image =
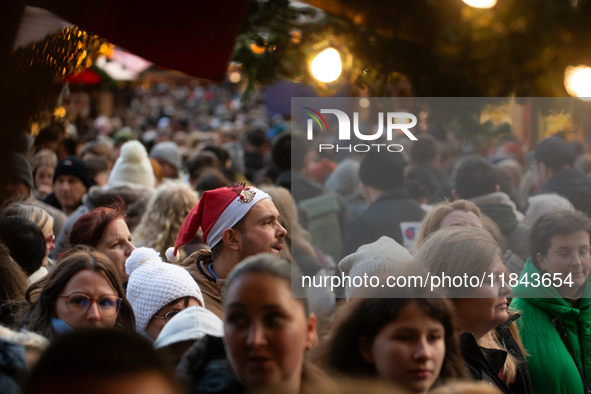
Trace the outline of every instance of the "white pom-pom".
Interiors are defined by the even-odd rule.
[[[131,254],[126,261],[126,270],[127,274],[131,275],[134,270],[147,261],[162,262],[159,253],[151,248],[141,247],[134,250]]]
[[[169,262],[174,263],[178,262],[179,260],[179,253],[177,252],[176,256],[174,253],[174,247],[169,247],[166,252],[165,254]]]
[[[125,162],[134,163],[140,163],[148,156],[146,151],[143,145],[138,141],[128,141],[122,146],[120,155]]]

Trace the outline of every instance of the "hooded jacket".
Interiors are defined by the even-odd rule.
[[[526,243],[527,233],[530,227],[525,224],[518,221],[514,204],[505,193],[497,192],[471,199],[470,201],[474,202],[482,212],[493,220],[499,227],[505,239],[505,250],[510,249],[524,261],[528,258],[528,253]]]
[[[540,192],[541,194],[548,193],[557,193],[567,198],[573,205],[576,209],[585,213],[591,217],[591,179],[587,178],[583,172],[576,168],[570,168],[556,173],[545,183]]]
[[[227,279],[217,279],[211,276],[208,270],[207,266],[213,262],[211,251],[203,249],[193,253],[182,262],[181,266],[185,268],[200,287],[205,303],[205,308],[217,315],[221,319],[223,319],[222,298],[222,289]]]
[[[540,286],[536,288],[520,283],[512,290],[515,297],[510,307],[522,314],[517,324],[523,344],[528,354],[527,358],[532,385],[536,394],[576,394],[584,393],[583,383],[576,366],[569,352],[561,339],[557,330],[552,321],[553,317],[561,321],[564,327],[574,353],[580,365],[585,372],[587,382],[591,382],[591,288],[588,277],[579,308],[575,308],[572,304],[560,296],[555,287],[546,287]],[[528,258],[522,276],[527,274],[530,281],[533,273],[541,274]]]
[[[205,335],[203,338],[199,339],[186,351],[178,365],[176,371],[176,375],[179,380],[183,382],[188,393],[193,394],[238,394],[244,392],[244,390],[231,369],[227,360],[222,338],[208,335]]]

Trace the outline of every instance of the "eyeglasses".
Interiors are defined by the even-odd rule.
[[[48,248],[53,246],[55,243],[55,235],[51,235],[50,237],[45,238],[46,244]]]
[[[181,311],[174,311],[170,311],[163,317],[154,315],[153,317],[159,319],[164,319],[167,324],[170,320],[171,319]]]
[[[573,262],[575,253],[578,253],[580,261],[589,260],[591,259],[590,248],[586,247],[587,248],[577,251],[579,252],[574,252],[569,249],[564,249],[560,250],[556,253],[552,254],[549,253],[549,255],[555,256],[559,262],[566,265]]]
[[[71,295],[58,295],[59,298],[66,298],[66,301],[68,309],[72,314],[77,315],[83,314],[87,312],[91,304],[96,301],[99,313],[105,317],[111,317],[116,315],[119,311],[122,299],[114,296],[104,296],[98,299],[91,298],[84,294],[73,294]]]

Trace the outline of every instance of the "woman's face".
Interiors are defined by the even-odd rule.
[[[366,361],[375,365],[378,375],[382,378],[397,383],[417,393],[425,393],[431,388],[439,376],[446,352],[445,341],[445,329],[441,323],[427,315],[416,303],[412,302],[401,308],[395,321],[389,323],[384,326],[374,339],[372,343],[367,346],[361,340],[360,345],[361,353]]]
[[[457,318],[457,325],[461,332],[471,332],[477,340],[483,336],[499,324],[503,323],[508,319],[508,315],[507,311],[508,303],[507,297],[511,296],[511,288],[507,282],[501,282],[500,277],[505,271],[500,257],[496,255],[486,273],[485,285],[474,289],[470,294],[471,298],[458,298],[453,300]],[[494,282],[494,286],[490,287],[490,281],[489,276],[493,272]],[[504,280],[508,280],[507,274]]]
[[[570,273],[573,282],[572,286],[566,285],[562,286],[561,291],[565,297],[574,298],[579,298],[591,269],[591,261],[589,251],[590,243],[589,234],[584,231],[580,231],[570,234],[553,236],[550,240],[550,244],[546,256],[542,256],[540,253],[536,256],[539,264],[543,271],[551,274],[551,278],[558,277],[565,281]]]
[[[166,324],[175,314],[191,306],[202,306],[196,298],[190,297],[186,302],[184,298],[179,300],[171,305],[167,305],[159,310],[155,315],[155,317],[152,317],[148,323],[145,330],[149,337],[156,341],[159,334]],[[170,319],[162,319],[169,314]],[[170,313],[171,312],[177,312],[175,313]]]
[[[68,305],[69,301],[67,297],[57,297],[53,315],[64,322],[74,329],[85,328],[113,328],[116,322],[117,317],[117,313],[113,316],[104,316],[99,306],[100,300],[104,300],[104,297],[119,297],[116,291],[108,280],[106,275],[101,271],[81,270],[73,276],[61,292],[59,296],[84,295],[97,301],[91,301],[87,310],[83,313],[71,313],[76,308]],[[71,301],[76,301],[75,298]]]
[[[477,216],[471,211],[466,211],[456,210],[449,213],[442,218],[440,225],[440,229],[455,226],[474,227],[483,228],[482,224]]]
[[[125,267],[125,263],[130,254],[135,248],[131,243],[132,237],[126,224],[123,219],[116,219],[110,223],[105,231],[105,234],[101,242],[97,245],[96,250],[103,253],[108,256],[110,260],[114,263],[119,273],[121,279],[123,283],[128,282],[129,275],[127,273]]]
[[[39,167],[35,173],[34,184],[35,182],[35,188],[45,194],[50,194],[53,189],[53,182],[54,168],[48,165],[44,165]]]
[[[316,318],[312,315],[306,316],[303,305],[291,296],[290,287],[282,280],[263,274],[245,274],[234,282],[227,293],[224,303],[224,322],[225,342],[231,365],[241,382],[249,389],[262,386],[272,386],[284,392],[295,392],[299,390],[305,351],[313,344],[316,337]]]

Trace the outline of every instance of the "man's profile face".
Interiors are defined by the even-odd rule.
[[[56,198],[61,205],[70,209],[76,208],[81,202],[83,195],[86,193],[87,189],[80,179],[72,175],[61,175],[56,180],[54,184],[54,189]]]
[[[264,252],[272,253],[278,257],[283,246],[283,239],[287,233],[285,229],[278,223],[279,213],[271,199],[265,198],[254,205],[249,212],[245,222],[244,231],[240,236],[240,252],[241,260],[249,256]]]

